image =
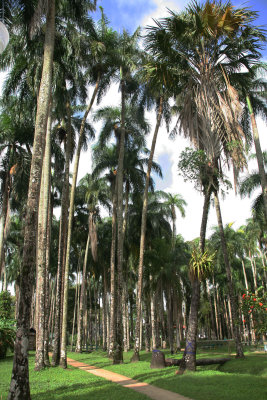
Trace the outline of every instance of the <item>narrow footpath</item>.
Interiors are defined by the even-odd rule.
[[[66,359],[69,365],[73,366],[92,374],[106,379],[127,388],[130,388],[140,393],[144,394],[150,398],[154,400],[193,400],[179,394],[151,385],[147,383],[138,381],[116,373],[103,369],[98,368],[69,358]]]

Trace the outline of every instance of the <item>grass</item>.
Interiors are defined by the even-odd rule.
[[[67,353],[69,357],[86,363],[110,370],[135,379],[152,384],[156,386],[176,392],[195,400],[243,400],[260,400],[267,399],[267,358],[265,354],[246,353],[245,361],[233,359],[222,366],[215,365],[203,367],[198,367],[197,373],[187,373],[181,376],[175,375],[176,367],[172,367],[156,370],[150,368],[151,353],[141,352],[141,363],[130,363],[132,352],[124,353],[124,364],[113,365],[104,352],[98,350],[88,354]],[[34,355],[30,354],[30,376],[32,399],[37,400],[55,399],[78,400],[86,400],[90,398],[98,400],[106,399],[111,400],[137,400],[147,399],[147,397],[85,372],[71,367],[66,370],[59,368],[50,368],[40,372],[34,372]],[[12,356],[0,361],[0,394],[3,400],[6,399],[9,386],[12,366]],[[198,357],[200,358],[228,356],[227,349],[224,353],[220,348],[220,351],[207,350],[199,352]],[[165,357],[172,357],[181,358],[182,353],[172,356],[165,350]]]
[[[152,384],[159,387],[173,391],[196,400],[229,400],[260,400],[267,399],[267,356],[264,354],[246,353],[246,360],[239,360],[233,359],[222,366],[216,365],[202,367],[198,367],[197,373],[187,373],[181,376],[175,375],[176,367],[170,367],[158,370],[150,370],[151,353],[140,352],[142,362],[136,363],[129,363],[133,352],[124,353],[124,364],[118,365],[112,365],[106,354],[100,351],[95,351],[90,354],[81,353],[83,354],[69,353],[69,357],[93,365],[110,370],[135,379]],[[228,352],[209,350],[199,352],[198,358],[204,358],[228,356]],[[166,357],[175,357],[170,355],[166,350],[165,353]],[[181,358],[182,354],[180,353],[175,358]]]
[[[91,399],[98,400],[102,400],[106,399],[111,400],[148,400],[147,396],[138,393],[130,389],[124,388],[116,384],[99,377],[94,376],[84,371],[70,367],[64,371],[62,368],[48,368],[43,371],[39,372],[34,371],[34,355],[30,354],[29,360],[30,380],[32,400],[53,400],[57,399],[64,400],[86,400]],[[3,400],[7,398],[9,388],[12,366],[12,355],[0,361],[0,398]]]

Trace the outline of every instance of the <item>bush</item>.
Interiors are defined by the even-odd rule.
[[[13,350],[14,346],[15,332],[15,320],[11,318],[12,308],[12,299],[10,294],[7,290],[0,293],[0,359],[6,357],[6,353],[8,349]]]

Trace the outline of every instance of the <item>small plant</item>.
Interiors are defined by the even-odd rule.
[[[192,280],[196,279],[200,281],[204,279],[209,275],[210,275],[213,269],[214,261],[215,257],[215,253],[210,254],[207,250],[203,253],[201,251],[198,247],[195,247],[192,252],[192,253],[189,265],[189,275],[191,280]]]

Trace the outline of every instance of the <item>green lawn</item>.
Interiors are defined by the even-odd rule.
[[[34,371],[34,356],[30,355],[30,380],[32,400],[51,400],[55,399],[66,400],[86,400],[90,399],[97,400],[148,400],[147,396],[138,393],[130,389],[124,388],[118,385],[75,368],[70,367],[66,370],[59,368],[49,368],[41,372]],[[7,397],[10,381],[12,366],[12,357],[8,357],[4,360],[0,360],[0,399],[5,400]]]
[[[223,366],[216,365],[199,368],[196,373],[188,373],[181,376],[175,375],[176,367],[170,367],[159,370],[150,370],[151,353],[141,352],[141,363],[130,363],[132,352],[124,354],[124,364],[118,365],[112,365],[106,354],[99,350],[88,354],[67,353],[69,357],[75,359],[122,374],[189,397],[195,400],[239,400],[260,400],[267,399],[267,355],[263,354],[247,353],[245,360],[235,360],[234,358]],[[126,400],[136,400],[148,398],[129,389],[124,388],[83,371],[70,367],[66,371],[59,368],[50,368],[40,372],[34,372],[34,357],[31,353],[30,360],[30,376],[32,399],[37,400],[55,399],[78,400],[86,400],[90,398],[94,400]],[[9,385],[12,365],[12,356],[0,361],[0,392],[2,399],[6,399]],[[199,358],[227,356],[227,352],[204,351],[198,354]],[[181,358],[182,352],[175,357]],[[170,357],[166,350],[166,357]]]
[[[195,400],[233,400],[260,400],[267,399],[267,356],[264,354],[246,353],[246,360],[238,360],[234,359],[222,366],[215,365],[204,367],[199,367],[197,373],[188,373],[181,376],[174,375],[177,368],[171,367],[159,370],[150,370],[151,353],[141,352],[141,363],[130,363],[131,352],[124,354],[124,359],[125,363],[121,365],[112,365],[103,352],[99,351],[95,351],[90,354],[84,354],[68,353],[69,357],[93,365],[117,372],[126,376],[150,383],[156,386],[176,392],[189,397]],[[226,353],[211,351],[206,351],[198,354],[199,358],[228,356],[227,351]],[[166,357],[170,357],[170,354],[166,353]],[[181,354],[176,357],[181,357]]]

